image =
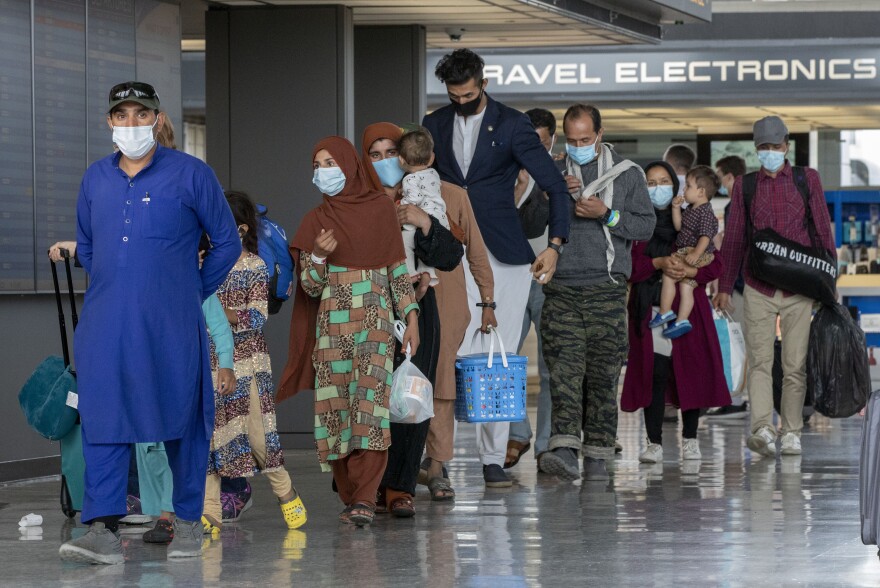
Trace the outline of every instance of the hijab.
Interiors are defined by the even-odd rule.
[[[403,129],[393,123],[385,122],[380,122],[369,125],[365,129],[362,138],[362,161],[374,189],[385,190],[374,167],[369,151],[373,144],[377,141],[385,139],[392,141],[397,147],[404,133]],[[449,217],[447,217],[450,227],[450,231],[458,241],[464,243],[465,239],[465,232]]]
[[[343,190],[334,196],[323,195],[323,202],[306,215],[291,243],[290,250],[295,263],[297,277],[301,274],[300,251],[312,251],[315,239],[323,229],[333,231],[338,244],[336,250],[328,256],[328,262],[350,269],[377,269],[389,266],[404,259],[405,254],[394,204],[382,190],[374,189],[353,145],[343,137],[331,136],[319,141],[313,150],[312,159],[322,150],[327,150],[345,175],[346,181]],[[279,402],[315,385],[315,375],[312,357],[316,339],[317,316],[320,300],[307,295],[301,287],[296,287],[290,330],[288,360],[283,373],[277,396]]]
[[[635,305],[633,317],[635,321],[636,333],[641,336],[644,318],[650,314],[652,307],[659,297],[662,279],[662,271],[658,270],[648,279],[633,285],[631,292]],[[656,222],[654,232],[645,249],[645,254],[652,259],[667,256],[671,254],[677,234],[672,220],[671,207],[661,210],[655,208]],[[644,170],[646,174],[654,167],[662,167],[668,174],[672,181],[673,195],[678,193],[679,183],[674,170],[668,163],[661,161],[655,161],[645,166]]]
[[[384,190],[369,154],[369,150],[376,141],[386,139],[391,141],[398,145],[404,133],[402,129],[393,123],[385,122],[380,122],[369,125],[365,129],[362,138],[362,162],[372,187],[377,190]]]
[[[338,246],[328,259],[332,264],[352,269],[374,269],[388,266],[405,258],[402,239],[390,239],[383,236],[398,234],[400,229],[395,208],[383,190],[374,188],[358,157],[354,146],[347,140],[341,137],[328,137],[318,142],[313,150],[312,159],[322,150],[327,150],[345,175],[346,181],[343,190],[335,196],[323,195],[323,202],[307,214],[303,220],[291,244],[291,248],[300,251],[311,251],[316,238],[323,229],[333,229]]]

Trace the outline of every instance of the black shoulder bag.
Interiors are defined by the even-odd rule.
[[[757,188],[758,171],[743,176],[742,190],[746,219],[746,234],[749,245],[748,269],[753,277],[779,289],[798,294],[829,305],[836,303],[836,281],[838,270],[834,257],[818,243],[815,224],[810,205],[810,195],[804,167],[792,167],[794,181],[804,200],[805,214],[804,222],[810,237],[811,246],[805,246],[784,237],[771,228],[756,230],[752,218],[751,207]]]

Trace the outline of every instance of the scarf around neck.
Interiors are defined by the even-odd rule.
[[[613,203],[614,189],[614,180],[630,168],[638,169],[644,178],[644,173],[640,166],[629,160],[623,160],[614,165],[612,145],[601,143],[599,147],[599,153],[597,157],[598,175],[597,179],[582,189],[580,196],[576,194],[571,195],[575,202],[582,198],[586,198],[594,194],[598,195],[604,205],[610,209]],[[614,248],[609,227],[602,225],[606,243],[606,260],[607,270],[612,282],[617,283],[611,274],[611,270],[615,257]],[[566,163],[567,173],[577,178],[583,187],[583,180],[582,167],[570,158],[566,156]]]

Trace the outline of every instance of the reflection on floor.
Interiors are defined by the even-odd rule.
[[[861,421],[858,417],[841,422],[815,417],[803,436],[804,457],[760,459],[743,448],[747,424],[700,424],[703,462],[684,467],[679,458],[680,441],[673,424],[665,427],[665,463],[654,466],[638,465],[637,454],[644,439],[640,413],[620,415],[620,440],[624,447],[611,484],[565,483],[537,472],[534,457],[530,452],[514,470],[515,484],[511,489],[485,489],[475,455],[473,427],[460,426],[458,455],[449,472],[459,500],[452,504],[431,503],[424,487],[419,489],[416,518],[408,521],[381,515],[370,528],[358,529],[337,524],[336,516],[341,507],[310,451],[287,452],[287,464],[309,510],[309,523],[299,531],[287,531],[265,479],[254,481],[256,504],[238,523],[225,526],[219,539],[211,541],[198,561],[166,562],[164,548],[142,543],[140,526],[123,530],[127,562],[124,566],[87,567],[62,564],[56,555],[60,542],[85,528],[67,524],[58,507],[56,480],[0,487],[0,541],[2,545],[2,585],[128,585],[151,586],[215,585],[248,586],[492,586],[708,586],[807,585],[876,586],[880,580],[877,548],[863,546],[859,539],[858,482],[858,449]],[[15,527],[19,518],[30,511],[44,515],[43,526],[26,537]]]

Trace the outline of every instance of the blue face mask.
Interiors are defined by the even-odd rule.
[[[346,179],[342,170],[338,167],[320,167],[315,169],[313,180],[313,184],[318,187],[320,191],[328,196],[334,196],[341,192],[345,185]]]
[[[728,190],[724,185],[720,186],[718,190],[718,194],[722,196],[729,196]]]
[[[567,153],[574,161],[580,165],[584,165],[596,158],[596,146],[599,137],[598,136],[592,145],[576,147],[566,143],[566,149]]]
[[[403,179],[404,171],[400,166],[398,157],[386,158],[372,163],[382,185],[388,187],[394,187]]]
[[[668,206],[673,198],[673,189],[672,185],[659,185],[657,186],[649,187],[648,190],[649,196],[654,207],[659,209],[663,209]]]
[[[759,160],[764,168],[769,172],[774,173],[781,169],[785,162],[785,153],[783,152],[771,150],[759,150],[757,153]]]

